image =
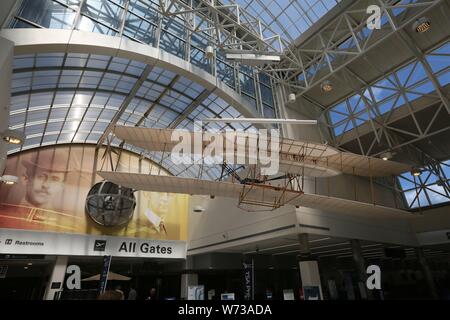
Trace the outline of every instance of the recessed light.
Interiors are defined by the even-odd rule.
[[[193,212],[196,213],[200,213],[204,212],[204,208],[200,206],[196,206],[193,208]]]
[[[214,56],[214,50],[213,46],[207,46],[205,50],[206,56],[207,58],[212,59]]]
[[[393,156],[393,154],[392,153],[388,151],[389,152],[382,153],[380,156],[382,160],[386,161],[392,158]]]
[[[290,103],[294,103],[296,100],[296,94],[294,93],[290,93],[288,96],[288,102]]]
[[[2,139],[6,142],[10,144],[14,144],[16,145],[23,144],[25,137],[24,133],[19,131],[13,130],[6,130],[5,132],[1,133]]]
[[[331,82],[332,81],[326,80],[322,82],[321,87],[322,91],[327,92],[331,92],[333,90],[333,86]]]
[[[431,23],[428,18],[424,17],[421,18],[414,22],[413,27],[414,31],[415,31],[418,33],[424,33],[428,31],[431,27]]]
[[[0,182],[1,182],[7,185],[13,185],[17,183],[18,183],[19,179],[17,176],[8,175],[4,175],[0,177]]]

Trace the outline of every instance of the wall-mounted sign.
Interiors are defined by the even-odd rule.
[[[303,289],[304,299],[307,300],[321,300],[320,291],[320,290],[318,286],[304,286]]]
[[[51,285],[51,289],[60,289],[62,284],[61,282],[52,282]]]
[[[225,293],[221,294],[221,300],[235,300],[235,294],[233,293]]]
[[[284,290],[283,291],[283,299],[286,300],[294,300],[294,291],[291,289],[286,289]]]
[[[202,285],[199,285],[195,286],[188,286],[188,300],[204,300],[204,286]]]
[[[146,240],[147,239],[126,238],[114,236],[95,236],[81,235],[66,233],[57,233],[2,229],[0,236],[0,252],[7,254],[18,254],[61,255],[100,256],[108,255],[126,257],[171,258],[184,259],[186,256],[186,243],[182,241]],[[8,244],[4,243],[6,239],[12,240]]]

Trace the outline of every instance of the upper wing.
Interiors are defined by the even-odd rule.
[[[382,176],[397,175],[412,170],[411,166],[405,164],[387,160],[387,161],[377,158],[360,155],[344,152],[340,152],[339,154],[333,155],[327,158],[326,161],[327,166],[334,168],[344,173],[349,174],[363,176],[372,176],[377,177]]]
[[[411,170],[411,166],[391,161],[384,161],[381,159],[339,151],[327,145],[289,139],[280,139],[280,143],[279,147],[280,153],[280,172],[295,174],[303,174],[307,176],[320,177],[334,176],[343,173],[362,176],[382,176],[397,175]],[[114,130],[116,136],[130,144],[152,151],[171,152],[174,147],[179,141],[172,141],[172,136],[176,130],[122,126],[117,125]],[[224,140],[224,149],[230,138],[236,147],[239,143],[239,139],[246,137],[249,139],[258,139],[258,134],[249,132],[235,132],[222,133]],[[250,160],[258,159],[258,155],[245,153],[245,163],[240,164],[248,164]],[[194,134],[189,132],[190,145],[192,153],[197,152],[194,149]],[[202,151],[208,145],[209,141],[204,141]],[[248,143],[246,141],[245,150],[248,151]],[[228,155],[225,149],[223,155]]]
[[[288,173],[316,177],[326,177],[338,175],[342,173],[353,175],[370,177],[369,176],[377,177],[396,175],[412,170],[411,166],[393,161],[387,161],[377,158],[342,152],[328,157],[315,159],[306,157],[295,159],[296,157],[281,155],[279,163],[279,172]]]
[[[172,142],[173,135],[182,131],[175,129],[163,129],[135,127],[116,125],[114,131],[115,135],[120,139],[125,141],[130,144],[152,151],[170,152],[179,142],[178,137]],[[333,155],[338,154],[337,150],[327,145],[291,139],[280,138],[279,150],[281,154],[302,155],[315,158],[326,157]],[[223,137],[224,145],[224,155],[226,152],[225,148],[227,143],[233,143],[236,149],[238,145],[245,141],[245,150],[248,152],[248,140],[255,140],[261,137],[256,133],[252,132],[230,131],[228,132],[218,133]],[[194,138],[195,134],[203,134],[199,133],[190,132],[190,143],[192,151],[198,152],[194,148]],[[206,136],[203,145],[203,149],[210,143]],[[270,146],[270,137],[267,142],[267,145]],[[208,132],[203,133],[208,135]]]

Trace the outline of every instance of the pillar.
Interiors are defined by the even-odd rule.
[[[365,300],[367,299],[371,300],[373,299],[373,295],[371,291],[367,289],[366,280],[367,282],[367,277],[365,261],[362,252],[361,248],[360,241],[356,239],[353,239],[349,242],[351,243],[353,260],[357,271],[358,287],[360,294],[361,298]]]
[[[191,286],[198,285],[198,274],[192,273],[191,274],[193,267],[193,257],[189,256],[187,256],[185,261],[184,268],[184,272],[181,276],[181,287],[180,298],[183,299],[187,300],[188,298],[188,287]]]
[[[45,292],[44,300],[55,300],[55,294],[59,291],[63,289],[64,283],[63,283],[65,278],[68,260],[68,256],[57,256],[55,264],[53,268],[52,273]]]
[[[306,300],[309,291],[318,289],[319,294],[318,299],[322,301],[323,297],[319,269],[317,261],[313,259],[311,253],[308,240],[308,234],[304,233],[298,235],[299,244],[300,248],[299,263],[300,274],[301,278],[303,293]]]
[[[433,276],[425,257],[422,248],[417,247],[416,250],[416,254],[420,265],[424,274],[424,277],[426,281],[429,290],[430,296],[431,298],[436,300],[439,299],[439,298],[434,280]]]

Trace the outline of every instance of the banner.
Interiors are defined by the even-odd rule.
[[[253,258],[250,263],[243,263],[244,271],[244,300],[252,300],[254,299],[253,292],[254,294],[253,285],[254,287],[253,279],[254,267],[253,262]]]
[[[94,146],[71,145],[36,149],[8,156],[5,174],[18,176],[21,182],[14,186],[0,185],[0,228],[69,233],[89,235],[104,235],[161,240],[178,240],[185,241],[187,237],[187,228],[188,196],[177,194],[142,192],[135,192],[136,205],[132,219],[126,224],[121,226],[105,227],[95,223],[85,211],[85,203],[87,195],[94,184],[102,179],[96,175],[97,170],[112,170],[140,173],[167,174],[150,161],[125,151],[106,153],[102,147],[97,155]]]
[[[100,275],[99,292],[100,294],[105,292],[107,284],[108,273],[109,273],[112,257],[110,256],[104,256],[103,259],[103,266],[102,271]]]

